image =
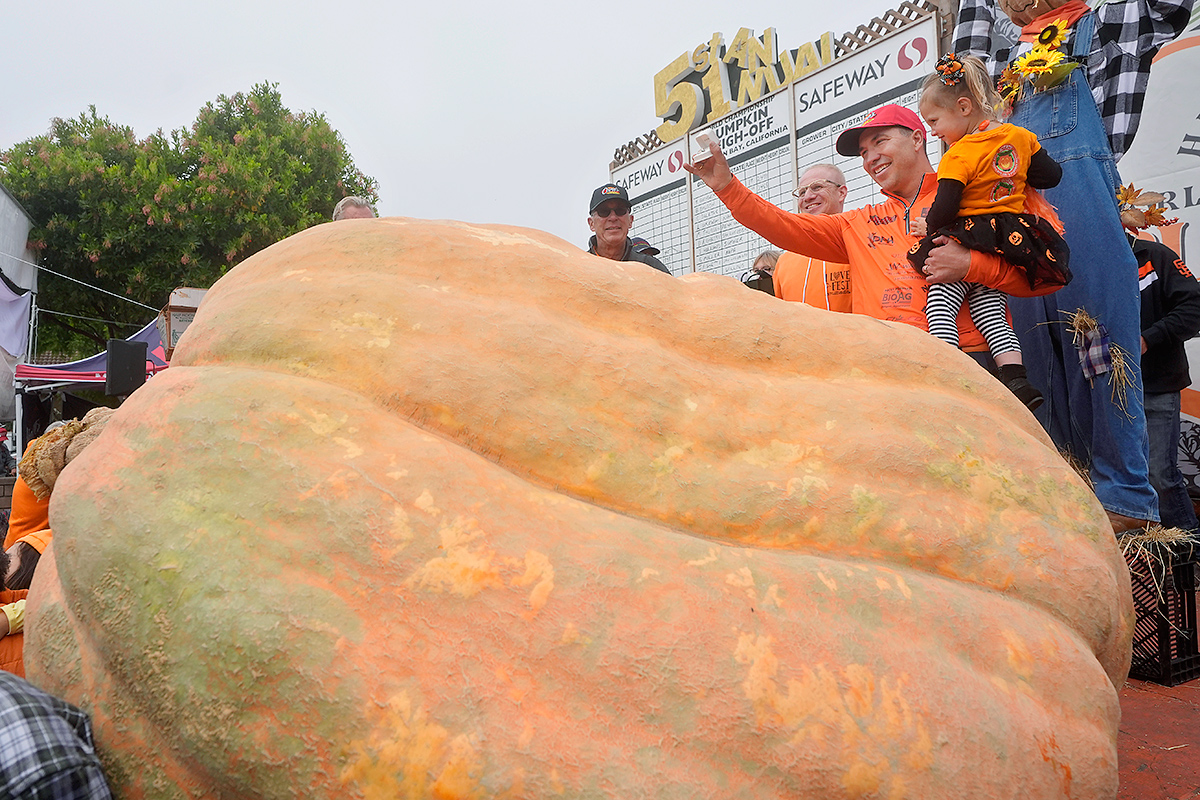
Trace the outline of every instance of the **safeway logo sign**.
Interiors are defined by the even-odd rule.
[[[930,51],[929,42],[923,37],[918,37],[901,45],[897,57],[897,65],[903,70],[911,70],[924,62]]]
[[[640,198],[662,187],[682,181],[686,176],[683,167],[685,160],[685,151],[681,144],[669,149],[656,151],[630,165],[613,172],[613,182],[628,191],[631,200],[636,204]]]

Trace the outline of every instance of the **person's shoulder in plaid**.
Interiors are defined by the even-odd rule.
[[[1109,0],[1095,5],[1097,22],[1090,45],[1087,66],[1088,82],[1104,123],[1114,157],[1118,160],[1130,147],[1140,121],[1152,61],[1159,48],[1177,37],[1188,24],[1194,0]],[[976,55],[988,63],[994,77],[998,77],[1006,65],[1033,48],[1032,41],[1020,41],[1021,29],[1006,17],[1003,0],[961,0],[953,44],[954,53]],[[1047,12],[1082,3],[1078,0],[1068,3],[1053,0],[1039,4],[1038,10]],[[1071,43],[1070,34],[1063,49],[1068,49]]]
[[[6,672],[0,672],[0,797],[25,798],[32,800],[109,800],[111,795],[94,748],[90,720],[84,711],[38,689],[22,679]]]

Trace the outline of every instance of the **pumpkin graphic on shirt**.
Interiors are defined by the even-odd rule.
[[[1011,177],[1018,171],[1020,162],[1015,149],[1011,144],[1003,144],[996,152],[993,158],[992,166],[994,171],[1002,177]]]
[[[995,181],[988,199],[994,203],[1002,200],[1012,195],[1015,190],[1015,185],[1013,181],[1006,179]]]

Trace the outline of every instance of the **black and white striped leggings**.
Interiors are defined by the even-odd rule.
[[[957,348],[959,340],[956,318],[965,299],[968,304],[972,321],[984,336],[993,357],[1011,352],[1020,352],[1020,344],[1007,318],[1006,295],[1001,291],[989,288],[981,284],[958,281],[958,282],[930,284],[926,309],[930,333]]]

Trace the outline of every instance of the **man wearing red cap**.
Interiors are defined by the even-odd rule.
[[[936,194],[938,179],[925,151],[926,129],[916,113],[899,105],[885,105],[871,113],[860,125],[841,132],[836,147],[842,156],[860,155],[865,170],[888,198],[885,202],[833,215],[800,215],[788,213],[752,193],[733,176],[719,147],[712,148],[712,158],[684,168],[706,182],[739,222],[781,248],[828,261],[850,264],[852,312],[912,325],[928,330],[924,311],[929,282],[970,281],[1022,296],[1034,295],[1023,275],[996,256],[970,250],[944,237],[927,259],[923,277],[907,261],[908,250],[918,238],[911,225],[923,219]],[[964,305],[958,317],[962,350],[983,352],[987,347]]]

